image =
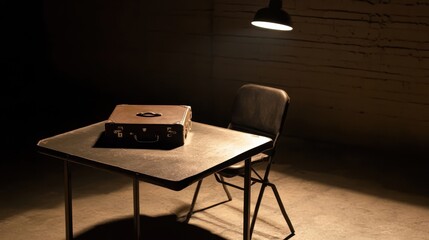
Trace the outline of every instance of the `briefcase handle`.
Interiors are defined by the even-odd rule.
[[[153,112],[149,111],[150,112],[140,112],[136,114],[136,116],[141,117],[157,117],[162,116],[162,113]]]
[[[136,142],[141,143],[155,143],[159,141],[159,135],[155,135],[155,138],[153,140],[139,139],[137,135],[138,134],[135,134],[133,135]]]

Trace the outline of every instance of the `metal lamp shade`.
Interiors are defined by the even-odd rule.
[[[290,15],[288,13],[281,9],[281,1],[279,8],[279,4],[273,4],[273,0],[271,1],[269,7],[261,9],[257,11],[253,20],[252,25],[263,28],[271,29],[274,30],[289,31],[293,29]]]

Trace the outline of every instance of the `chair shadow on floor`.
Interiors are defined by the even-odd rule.
[[[214,234],[209,231],[194,225],[189,224],[178,221],[176,215],[169,215],[154,217],[140,215],[141,233],[141,239],[194,239],[217,240],[223,240],[226,239]],[[102,223],[83,232],[74,235],[74,239],[79,240],[92,240],[96,239],[111,240],[134,240],[134,225],[133,216],[115,220]]]

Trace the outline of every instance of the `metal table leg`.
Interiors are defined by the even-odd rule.
[[[251,235],[250,234],[250,210],[251,190],[251,179],[250,162],[250,158],[245,160],[245,166],[244,187],[244,196],[243,217],[243,239],[246,240],[250,240]]]
[[[73,238],[73,230],[72,211],[72,199],[71,178],[71,173],[69,167],[69,162],[66,160],[64,160],[64,175],[65,205],[65,216],[66,240],[72,240]]]
[[[136,175],[133,179],[133,196],[134,216],[134,221],[135,235],[135,239],[138,240],[140,239],[140,212],[139,193],[139,181]]]

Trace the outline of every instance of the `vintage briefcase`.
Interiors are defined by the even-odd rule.
[[[171,148],[184,145],[187,135],[191,128],[192,122],[192,111],[190,106],[182,105],[135,105],[121,104],[116,106],[105,124],[105,136],[109,143],[122,147],[143,148]]]

